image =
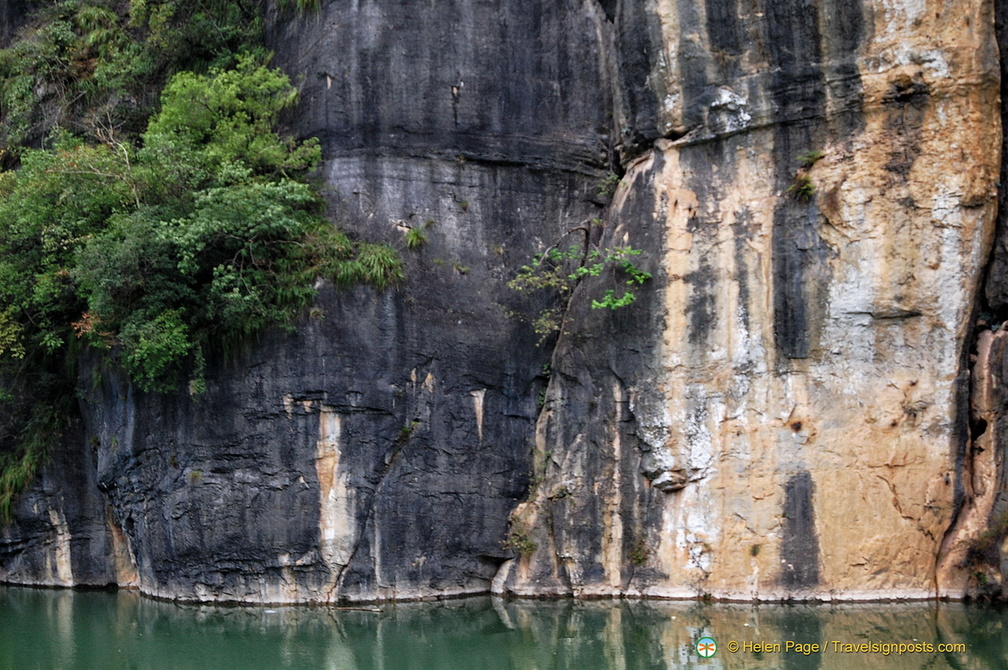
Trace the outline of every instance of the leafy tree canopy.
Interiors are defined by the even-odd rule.
[[[340,282],[368,281],[382,287],[402,277],[395,252],[373,245],[356,245],[323,219],[320,198],[301,179],[321,158],[316,140],[298,142],[275,131],[278,114],[296,102],[296,93],[285,75],[243,55],[234,69],[176,75],[163,91],[161,112],[151,120],[139,149],[122,140],[94,146],[62,133],[52,150],[26,150],[20,170],[4,174],[0,182],[0,342],[9,355],[61,353],[78,336],[95,346],[121,345],[124,366],[144,390],[169,390],[186,358],[213,340],[232,342],[271,325],[283,325],[314,296],[313,281],[319,274]]]
[[[85,347],[112,352],[135,384],[149,393],[173,391],[190,371],[190,392],[200,390],[203,361],[209,349],[233,346],[269,326],[289,327],[298,311],[314,298],[316,277],[326,277],[339,284],[366,282],[382,288],[403,278],[399,256],[389,247],[352,241],[324,218],[322,200],[304,179],[321,158],[317,140],[297,141],[276,131],[278,114],[296,103],[296,92],[282,72],[269,69],[256,56],[244,55],[233,68],[175,74],[163,91],[160,110],[136,144],[111,134],[102,143],[89,143],[62,130],[53,135],[50,149],[24,149],[19,169],[0,173],[0,380],[9,388],[0,399],[0,439],[14,438],[19,447],[0,456],[0,512],[9,509],[10,499],[38,464],[54,423],[38,419],[60,413],[53,409],[72,394],[78,353]],[[14,401],[28,386],[42,400],[33,407]]]

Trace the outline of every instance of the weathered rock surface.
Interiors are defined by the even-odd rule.
[[[208,367],[206,394],[143,395],[101,364],[82,374],[81,430],[22,501],[0,541],[0,579],[21,583],[120,583],[166,598],[281,602],[428,597],[495,590],[520,595],[634,595],[743,598],[880,598],[960,596],[976,586],[963,559],[1004,505],[1003,448],[995,431],[971,444],[969,359],[976,301],[995,231],[1001,142],[997,48],[992,0],[955,3],[812,0],[739,3],[732,0],[479,3],[362,1],[325,3],[318,14],[272,16],[269,40],[302,91],[302,108],[288,121],[299,134],[321,137],[331,214],[353,234],[402,246],[410,279],[394,291],[322,289],[317,306],[293,334],[273,333]],[[596,215],[607,219],[600,245],[642,248],[639,265],[654,275],[626,309],[591,310],[591,300],[615,285],[612,275],[586,280],[575,293],[554,351],[536,347],[532,329],[505,312],[535,308],[505,288],[518,266],[569,229]],[[1002,396],[974,385],[975,416],[998,425]],[[613,167],[625,175],[606,212],[597,185]],[[422,227],[428,244],[406,251],[402,236]],[[978,487],[982,447],[993,473]],[[979,357],[996,363],[1002,348]]]
[[[97,485],[112,510],[110,525],[126,539],[141,591],[166,598],[280,602],[427,597],[487,591],[499,565],[514,553],[504,547],[509,513],[526,494],[531,467],[531,440],[549,351],[538,347],[530,328],[506,313],[527,308],[505,285],[516,268],[568,227],[601,212],[596,185],[607,170],[607,126],[595,9],[547,2],[496,7],[384,3],[327,3],[318,14],[277,19],[271,38],[278,51],[275,63],[287,69],[303,88],[301,113],[290,121],[299,134],[321,136],[333,218],[364,239],[388,241],[402,250],[410,280],[383,294],[367,288],[337,293],[327,286],[296,334],[275,333],[207,370],[208,391],[199,397],[143,395],[107,370],[94,390],[90,373],[83,374],[85,434],[97,444]],[[404,232],[421,227],[429,241],[417,251],[404,248]]]
[[[51,462],[41,480],[18,499],[13,514],[13,521],[0,529],[0,580],[11,583],[48,586],[85,586],[130,585],[128,561],[122,564],[122,536],[109,531],[110,510],[98,489],[94,445],[86,443],[80,422],[76,421],[57,450],[51,456]]]
[[[32,0],[6,0],[0,3],[0,47],[6,46],[15,33],[23,24]]]
[[[1008,415],[1008,332],[984,330],[979,335],[973,371],[970,411],[971,442],[964,456],[963,503],[944,539],[941,561],[938,566],[938,581],[949,595],[965,592],[996,598],[1008,597],[1008,472],[1005,462]]]
[[[517,511],[515,524],[537,548],[508,566],[495,585],[500,591],[523,594],[698,596],[706,593],[725,598],[859,598],[961,596],[966,587],[937,570],[946,531],[969,494],[967,481],[974,473],[966,457],[967,354],[974,300],[993,234],[1001,137],[997,88],[998,67],[991,2],[959,3],[954,18],[938,8],[910,3],[768,3],[750,14],[733,3],[658,3],[649,19],[665,37],[645,80],[661,106],[645,117],[677,129],[631,162],[612,207],[610,239],[627,240],[652,252],[657,279],[623,321],[607,321],[585,309],[591,285],[574,298],[571,323],[553,355],[554,374],[537,431],[540,487]]]

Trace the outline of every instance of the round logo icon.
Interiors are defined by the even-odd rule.
[[[697,641],[696,646],[696,651],[701,658],[709,658],[715,656],[717,649],[717,643],[712,637],[704,637]]]

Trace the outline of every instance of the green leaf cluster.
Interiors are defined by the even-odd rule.
[[[620,176],[611,172],[599,182],[596,195],[600,199],[607,201],[612,198],[616,191],[621,180]]]
[[[288,326],[297,312],[314,298],[316,277],[324,276],[338,283],[370,282],[382,288],[403,278],[399,256],[385,246],[354,243],[325,220],[321,200],[302,179],[319,161],[318,141],[298,142],[275,131],[279,113],[296,103],[296,93],[285,76],[244,55],[233,69],[175,75],[163,91],[161,112],[151,121],[139,147],[125,142],[93,145],[62,133],[51,150],[26,150],[21,168],[0,178],[0,348],[8,359],[31,352],[38,356],[71,354],[76,339],[98,348],[120,347],[122,365],[136,384],[148,392],[174,389],[189,357],[212,346],[231,346],[271,325]]]
[[[816,191],[816,187],[810,176],[804,172],[800,172],[795,177],[792,183],[788,188],[786,192],[797,201],[804,202],[810,201],[814,198]]]
[[[186,70],[205,72],[210,68],[234,65],[234,54],[255,48],[261,38],[263,22],[258,4],[220,0],[63,0],[42,4],[9,47],[0,51],[0,142],[15,154],[19,145],[37,145],[57,126],[100,140],[107,140],[112,133],[123,133],[135,140],[158,100],[155,94],[171,74]]]
[[[812,200],[816,193],[816,187],[809,173],[815,164],[825,156],[824,152],[817,150],[813,150],[802,154],[797,158],[800,165],[801,166],[795,175],[792,183],[785,192],[797,201],[804,202],[808,202]]]
[[[811,150],[798,156],[798,160],[802,168],[809,169],[825,156],[824,152],[820,150]]]
[[[566,249],[551,247],[546,251],[533,257],[530,263],[522,266],[517,274],[508,284],[511,289],[524,294],[531,294],[546,290],[560,299],[561,305],[548,307],[539,311],[532,320],[535,333],[540,336],[540,343],[560,329],[567,304],[574,289],[587,277],[598,277],[605,272],[611,272],[622,277],[625,285],[632,288],[649,280],[652,275],[638,268],[632,259],[643,252],[630,246],[603,248],[593,247],[586,242],[582,244],[572,244]],[[607,289],[601,300],[592,300],[592,309],[617,309],[635,302],[636,296],[632,290],[625,289],[617,295],[617,289]]]

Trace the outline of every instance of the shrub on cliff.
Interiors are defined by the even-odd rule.
[[[381,286],[402,276],[395,256],[376,266],[373,247],[354,244],[321,217],[322,204],[310,186],[298,179],[315,166],[320,156],[317,141],[296,142],[275,132],[278,115],[297,101],[287,77],[243,56],[235,69],[176,75],[165,89],[160,113],[152,119],[139,149],[121,141],[92,146],[63,133],[50,151],[26,151],[20,171],[4,174],[0,205],[0,306],[6,316],[7,348],[46,354],[62,351],[78,336],[95,346],[121,345],[123,363],[133,380],[144,390],[168,390],[174,387],[177,373],[188,356],[215,340],[232,341],[272,325],[283,325],[314,296],[313,281],[319,274],[338,281],[368,281]]]
[[[19,170],[0,173],[0,378],[33,376],[48,396],[71,395],[76,357],[82,345],[118,351],[122,366],[137,385],[148,392],[175,389],[183,371],[195,368],[197,377],[208,348],[231,345],[269,326],[289,327],[293,316],[315,296],[315,277],[324,276],[338,283],[369,282],[382,288],[403,277],[397,254],[383,246],[353,242],[324,219],[321,199],[303,179],[321,159],[317,140],[297,141],[276,132],[279,113],[296,103],[296,94],[286,76],[245,55],[232,70],[212,69],[208,74],[180,73],[165,86],[160,112],[152,119],[138,146],[115,136],[93,145],[62,131],[54,136],[52,150],[25,150]],[[39,461],[23,450],[7,465],[20,468]],[[6,479],[0,478],[0,508],[8,501]]]
[[[226,0],[62,0],[37,4],[37,9],[8,48],[0,50],[0,142],[15,157],[22,144],[37,146],[56,126],[96,139],[106,136],[113,129],[136,140],[157,102],[157,92],[171,74],[185,70],[204,72],[209,68],[232,66],[234,54],[258,47],[263,24],[258,3],[230,2]]]
[[[545,251],[533,257],[508,283],[510,289],[531,296],[539,294],[552,299],[552,306],[541,309],[530,319],[540,344],[560,331],[575,288],[586,278],[607,274],[618,275],[625,287],[606,289],[600,300],[592,298],[591,309],[618,309],[632,304],[636,299],[635,289],[652,278],[652,274],[638,268],[632,259],[643,252],[630,246],[618,247],[599,247],[591,243],[591,227],[601,225],[601,221],[595,219],[571,229]],[[565,251],[560,245],[567,237],[578,234],[583,235],[581,243],[570,244]],[[524,319],[527,315],[511,312],[513,316]]]

